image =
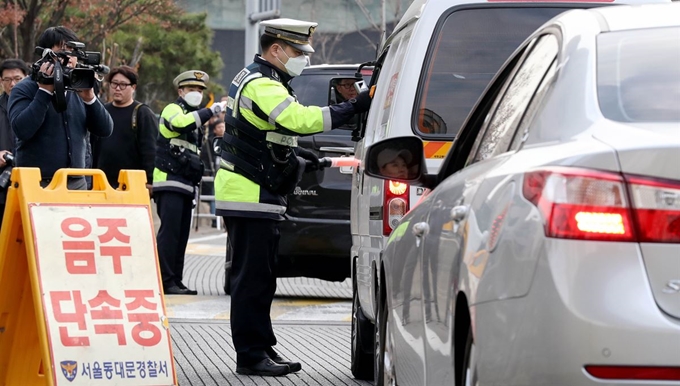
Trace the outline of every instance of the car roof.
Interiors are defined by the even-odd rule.
[[[628,6],[599,8],[588,10],[591,12],[595,12],[601,15],[607,24],[608,31],[616,31],[636,29],[680,26],[680,4],[676,3],[661,3],[659,4],[631,5]]]

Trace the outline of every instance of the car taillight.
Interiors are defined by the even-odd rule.
[[[545,221],[545,231],[547,237],[611,241],[670,242],[680,242],[680,182],[670,182],[635,176],[622,176],[616,173],[578,168],[554,167],[525,173],[522,195],[540,209]],[[628,188],[633,199],[629,200]]]
[[[388,237],[394,228],[395,229],[401,219],[409,210],[409,185],[405,183],[395,181],[387,180],[384,187],[383,218],[383,234]]]
[[[636,219],[638,237],[640,242],[667,242],[680,243],[680,182],[674,181],[664,181],[657,179],[649,179],[637,176],[626,176]]]

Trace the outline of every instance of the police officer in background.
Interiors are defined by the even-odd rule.
[[[195,70],[190,70],[182,73],[174,79],[174,85],[178,90],[179,98],[164,108],[160,116],[153,181],[153,195],[161,223],[157,237],[157,246],[164,290],[164,294],[196,295],[197,291],[189,289],[182,283],[185,251],[190,231],[191,215],[196,189],[202,178],[204,167],[199,155],[202,126],[213,116],[224,110],[226,102],[215,103],[209,108],[200,108],[209,77],[206,72]]]
[[[372,98],[365,91],[352,100],[326,107],[304,106],[298,103],[288,81],[299,75],[308,62],[306,55],[313,52],[309,40],[318,23],[286,19],[277,19],[260,23],[266,28],[260,39],[262,55],[256,55],[253,63],[237,74],[231,84],[225,117],[226,129],[221,144],[221,163],[215,179],[216,203],[216,214],[224,217],[228,234],[227,250],[231,258],[231,325],[233,341],[237,355],[236,372],[242,374],[268,376],[284,375],[301,370],[301,363],[285,360],[273,350],[276,341],[269,314],[276,288],[275,262],[277,257],[279,237],[278,221],[282,220],[286,209],[286,195],[294,190],[303,172],[318,169],[319,159],[310,151],[297,147],[297,136],[326,132],[343,124],[357,114],[368,110]]]

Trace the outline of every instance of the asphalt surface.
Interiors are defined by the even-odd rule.
[[[351,294],[351,282],[347,280],[341,283],[305,278],[281,278],[277,280],[277,292],[272,309],[271,316],[278,342],[275,348],[282,356],[302,363],[302,371],[282,377],[264,377],[244,376],[235,373],[235,356],[229,323],[230,299],[223,290],[226,233],[210,228],[199,228],[199,232],[193,232],[187,250],[184,279],[185,283],[199,292],[198,296],[166,296],[166,307],[172,330],[171,334],[179,385],[318,385],[323,386],[346,385],[370,385],[371,383],[354,380],[350,372]]]

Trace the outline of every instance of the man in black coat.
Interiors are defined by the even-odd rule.
[[[124,169],[141,170],[145,171],[147,178],[147,188],[152,191],[153,174],[156,143],[158,132],[158,120],[155,114],[149,107],[134,99],[134,95],[138,82],[138,73],[130,66],[121,66],[112,69],[107,76],[107,82],[111,101],[104,106],[114,121],[114,132],[107,138],[97,138],[93,140],[94,168],[101,169],[106,174],[109,184],[114,188],[118,187],[118,179],[120,171]]]
[[[55,172],[62,168],[85,168],[88,149],[88,132],[101,137],[108,137],[113,132],[113,121],[101,102],[97,99],[93,89],[65,91],[66,111],[56,111],[54,104],[55,84],[39,83],[28,77],[15,86],[9,100],[9,110],[10,124],[17,139],[16,144],[15,165],[21,167],[39,167],[42,177],[41,186],[45,187],[50,183]],[[79,40],[74,32],[65,27],[49,27],[37,40],[40,47],[51,48],[53,52],[68,51],[67,42]],[[68,188],[72,190],[86,189],[87,185],[84,176],[74,176],[68,180]],[[45,61],[38,71],[49,77],[53,74],[55,64]],[[64,66],[74,67],[77,60],[73,57]]]

